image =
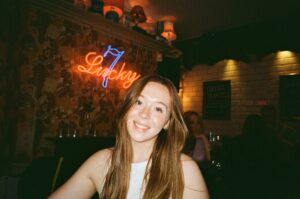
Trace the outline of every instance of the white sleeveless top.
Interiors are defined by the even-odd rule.
[[[145,162],[136,163],[132,163],[131,166],[130,178],[129,187],[127,195],[127,199],[141,199],[143,196],[143,191],[144,193],[143,186],[143,181],[146,169],[147,163],[149,161],[143,161]],[[100,189],[98,190],[102,190],[105,182],[103,182]],[[99,197],[101,196],[101,192],[99,192]]]
[[[147,164],[147,161],[139,163],[132,163],[131,165],[131,169],[130,178],[129,187],[127,195],[127,199],[138,199],[142,198],[143,194],[143,181]]]

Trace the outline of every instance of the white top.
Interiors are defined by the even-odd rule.
[[[143,181],[147,164],[147,161],[139,163],[132,163],[131,165],[131,169],[130,178],[129,187],[127,195],[127,199],[138,199],[142,198],[143,193],[142,195]]]

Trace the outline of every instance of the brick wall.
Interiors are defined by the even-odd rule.
[[[224,60],[212,65],[207,65],[201,64],[193,66],[191,70],[182,74],[181,91],[180,93],[182,98],[183,106],[183,111],[192,110],[196,111],[202,115],[203,111],[203,82],[210,81],[227,80],[231,80],[231,120],[204,120],[205,133],[212,131],[219,134],[228,135],[236,135],[240,133],[245,117],[249,114],[259,113],[260,105],[267,104],[274,104],[278,109],[279,97],[278,93],[279,77],[281,75],[286,75],[294,73],[300,74],[300,54],[293,53],[289,51],[281,51],[283,52],[273,53],[259,59],[253,59],[247,63],[231,60]]]

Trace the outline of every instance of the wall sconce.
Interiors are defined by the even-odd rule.
[[[123,13],[124,4],[124,0],[105,0],[103,1],[104,3],[103,12],[105,17],[113,22],[118,23],[120,18],[122,17]]]
[[[143,9],[140,5],[135,5],[131,10],[130,12],[131,16],[132,19],[135,24],[136,27],[138,23],[142,23],[146,21],[146,17],[145,13]]]
[[[173,25],[173,21],[171,21],[167,20],[169,21],[164,21],[164,28],[162,34],[161,32],[161,36],[163,36],[170,44],[171,42],[171,41],[175,40],[177,36],[176,36]]]

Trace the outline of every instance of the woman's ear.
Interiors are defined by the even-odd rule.
[[[164,126],[163,129],[166,130],[168,129],[170,121],[170,119],[169,119]]]

